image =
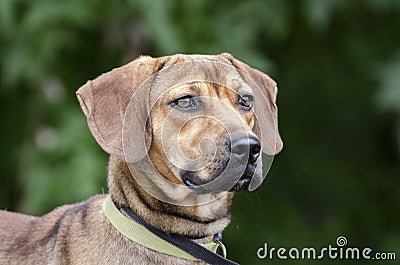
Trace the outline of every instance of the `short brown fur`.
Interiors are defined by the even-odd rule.
[[[275,101],[276,93],[275,84],[269,77],[237,60],[227,53],[214,56],[190,55],[177,55],[158,58],[143,57],[103,75],[81,87],[77,93],[83,110],[88,119],[90,130],[100,145],[110,156],[107,172],[109,192],[115,204],[129,207],[146,222],[166,232],[191,237],[198,237],[197,242],[210,242],[214,234],[224,230],[231,220],[230,209],[234,192],[228,192],[206,204],[193,206],[178,206],[164,202],[153,197],[134,179],[123,154],[122,131],[122,117],[135,90],[150,76],[156,78],[161,69],[183,62],[202,60],[221,63],[233,66],[250,77],[262,88],[270,103],[274,117],[277,117]],[[0,210],[0,264],[178,264],[204,264],[174,257],[151,250],[129,240],[119,233],[108,221],[102,209],[102,204],[106,195],[98,195],[78,204],[64,205],[41,217],[35,217]],[[162,176],[175,183],[182,184],[176,169],[170,163],[162,147],[159,126],[168,111],[165,102],[176,97],[174,91],[159,99],[150,113],[150,121],[144,121],[145,134],[149,157],[157,170]],[[218,145],[224,142],[224,129],[210,120],[203,120],[202,127],[195,124],[198,120],[184,126],[181,131],[183,152],[195,156],[200,154],[189,150],[196,150],[199,143],[195,141],[205,136],[211,136]],[[200,83],[201,94],[221,100],[232,107],[237,114],[235,118],[244,121],[250,134],[257,131],[253,115],[240,113],[235,104],[236,95],[228,89],[211,84]],[[283,147],[278,132],[275,153]],[[202,177],[208,179],[211,168],[206,168]]]

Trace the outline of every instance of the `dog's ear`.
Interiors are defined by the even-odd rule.
[[[134,135],[136,139],[127,139],[132,144],[137,144],[137,154],[136,160],[139,160],[149,147],[151,142],[151,132],[148,128],[147,114],[149,91],[150,88],[142,88],[138,91],[143,82],[150,78],[166,63],[167,57],[153,58],[146,56],[142,56],[130,63],[106,73],[87,83],[78,89],[76,93],[82,109],[87,118],[88,125],[95,139],[104,150],[111,155],[117,156],[119,159],[126,160],[124,153],[123,132],[123,128],[126,117],[128,106],[130,110],[128,114],[134,116],[129,118],[129,123],[134,123],[136,128],[129,128],[134,132],[128,136]]]
[[[263,152],[269,155],[274,155],[280,152],[284,146],[278,130],[278,112],[276,103],[277,91],[277,84],[268,76],[258,70],[252,68],[246,64],[236,59],[231,55],[227,53],[220,54],[227,59],[238,69],[241,76],[250,87],[253,81],[258,88],[252,90],[255,94],[255,112],[256,116],[254,128],[253,129],[257,136],[260,137],[263,147]]]

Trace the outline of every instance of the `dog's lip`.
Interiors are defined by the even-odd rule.
[[[196,183],[193,179],[195,178],[195,172],[193,171],[184,171],[182,172],[181,173],[181,177],[183,184],[191,188],[195,188],[201,185],[201,184]]]
[[[198,194],[204,194],[209,192],[208,190],[201,186],[203,184],[198,184],[194,182],[187,177],[183,176],[182,179],[183,184],[184,184],[188,187],[193,191]]]
[[[237,192],[246,191],[248,188],[252,179],[252,176],[244,175],[237,181],[237,183],[228,191],[233,192]]]
[[[184,177],[182,180],[185,185],[191,188],[195,188],[199,186],[199,185],[195,183],[187,178]]]
[[[250,175],[244,174],[235,184],[235,185],[227,191],[232,192],[239,192],[247,190],[252,179],[252,176]],[[183,184],[195,191],[199,193],[205,192],[201,189],[202,188],[201,185],[203,184],[198,184],[189,179],[188,177],[184,176],[183,175],[182,180]]]

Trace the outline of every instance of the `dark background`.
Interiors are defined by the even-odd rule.
[[[265,243],[270,247],[315,247],[336,246],[336,237],[345,236],[350,247],[370,247],[376,252],[397,252],[397,262],[381,261],[359,262],[363,264],[397,264],[400,257],[400,2],[396,0],[348,1],[344,0],[270,1],[197,0],[189,1],[138,0],[134,1],[60,0],[0,0],[0,7],[0,156],[0,208],[40,215],[59,205],[83,200],[94,194],[106,192],[105,171],[107,156],[93,140],[75,96],[75,91],[88,80],[130,61],[142,54],[157,56],[179,53],[213,54],[227,52],[270,75],[278,82],[279,90],[278,98],[280,130],[285,146],[283,152],[278,155],[262,188],[250,194],[239,194],[234,200],[233,221],[224,234],[229,257],[243,264],[321,264],[321,261],[304,260],[259,260],[255,251]],[[353,264],[354,261],[324,259],[322,264]]]

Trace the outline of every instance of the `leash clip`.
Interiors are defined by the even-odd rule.
[[[222,255],[225,259],[227,256],[227,250],[225,246],[222,242],[222,232],[218,232],[218,233],[214,235],[213,240],[218,246],[220,249],[221,247],[222,253]]]

